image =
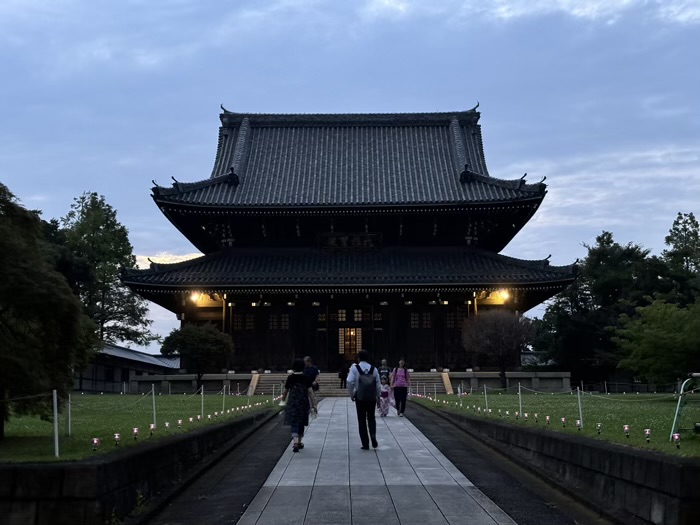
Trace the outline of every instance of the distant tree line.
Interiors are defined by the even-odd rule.
[[[579,276],[575,283],[551,300],[541,320],[535,320],[536,335],[533,341],[533,349],[543,351],[560,369],[570,371],[575,381],[597,382],[616,377],[658,383],[671,383],[700,369],[700,227],[693,213],[678,213],[665,240],[666,249],[658,256],[636,243],[618,244],[610,232],[603,231],[592,246],[587,246],[587,255],[580,263]]]
[[[158,338],[150,330],[146,302],[126,289],[118,279],[120,268],[134,268],[136,264],[126,228],[117,221],[116,211],[97,193],[85,193],[77,197],[65,217],[44,222],[39,211],[26,210],[8,188],[0,182],[0,440],[4,437],[5,423],[12,414],[37,414],[47,418],[50,413],[50,398],[36,396],[56,389],[63,396],[71,389],[74,371],[84,368],[101,342],[128,342],[146,344]]]

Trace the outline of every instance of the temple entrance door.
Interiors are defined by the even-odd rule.
[[[354,362],[358,352],[362,349],[362,342],[363,332],[362,328],[352,327],[343,327],[338,329],[338,350],[339,356],[343,356],[343,360]]]

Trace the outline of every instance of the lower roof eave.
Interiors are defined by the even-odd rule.
[[[133,282],[124,283],[137,293],[164,294],[197,292],[202,293],[226,293],[233,292],[246,293],[299,294],[351,293],[420,293],[453,292],[492,291],[500,289],[530,291],[563,288],[573,282],[575,278],[567,278],[561,280],[536,283],[523,283],[503,282],[481,283],[472,284],[468,283],[400,283],[394,284],[358,283],[350,285],[327,284],[257,285],[205,284],[176,284],[151,285]]]

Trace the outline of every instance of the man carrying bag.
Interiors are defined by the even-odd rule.
[[[377,369],[368,362],[369,356],[368,351],[362,350],[358,354],[359,363],[351,367],[347,380],[347,388],[351,399],[355,402],[358,420],[359,432],[363,450],[368,450],[370,439],[373,447],[377,448],[375,411],[381,392],[381,386]]]

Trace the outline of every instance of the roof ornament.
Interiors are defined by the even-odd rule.
[[[155,196],[159,196],[160,194],[160,188],[158,184],[156,182],[154,178],[152,181],[153,186],[152,191]]]
[[[550,254],[542,261],[543,264],[543,268],[545,268],[549,266],[550,264],[550,259],[552,255]]]
[[[460,173],[460,181],[461,183],[465,183],[473,181],[476,174],[477,173],[470,171],[468,163],[465,163],[463,169]]]
[[[223,103],[221,103],[220,106],[221,110],[226,114],[231,114],[232,112],[226,109],[223,105]]]
[[[522,188],[522,186],[526,184],[526,180],[525,180],[527,176],[527,172],[519,179],[518,184],[518,189]]]
[[[546,179],[548,177],[544,176],[539,182],[538,184],[542,184]]]
[[[174,176],[171,176],[172,181],[173,180],[175,184],[179,184],[179,181],[176,180]]]
[[[234,186],[238,186],[240,184],[240,180],[239,176],[235,173],[235,169],[234,166],[230,166],[227,175],[227,182],[232,185]]]
[[[472,112],[473,112],[477,110],[478,107],[479,109],[479,101],[477,101],[477,103],[474,107],[467,111]]]

